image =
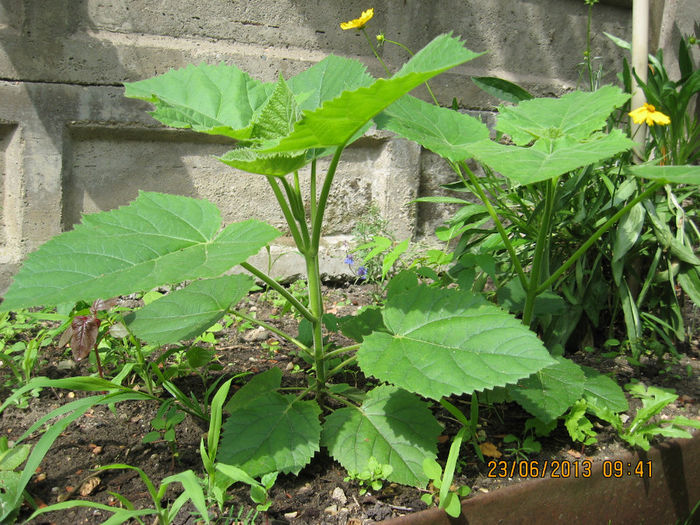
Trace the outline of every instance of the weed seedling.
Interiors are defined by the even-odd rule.
[[[175,406],[174,399],[169,399],[160,406],[155,417],[151,421],[151,426],[154,430],[146,434],[142,439],[142,443],[152,443],[161,440],[167,443],[172,453],[173,461],[179,457],[176,440],[175,427],[185,419],[186,414]]]
[[[382,489],[383,484],[393,471],[393,466],[386,464],[382,465],[373,456],[368,459],[367,468],[359,472],[348,471],[348,475],[344,479],[345,482],[352,481],[357,482],[360,487],[359,494],[363,495],[370,489],[376,492]]]

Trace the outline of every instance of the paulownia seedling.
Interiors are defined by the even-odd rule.
[[[73,358],[77,362],[89,356],[91,351],[94,347],[99,376],[104,379],[104,377],[97,347],[99,340],[99,328],[102,320],[97,317],[98,312],[103,311],[107,311],[117,304],[119,298],[113,298],[108,300],[96,299],[92,304],[89,311],[91,315],[78,315],[73,318],[70,325],[66,330],[60,339],[58,347],[62,347],[70,341]]]

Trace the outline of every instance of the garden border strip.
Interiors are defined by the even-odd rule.
[[[690,439],[674,439],[653,447],[647,452],[641,451],[629,452],[620,457],[609,458],[634,465],[639,461],[652,460],[652,477],[641,479],[635,476],[619,478],[603,478],[601,461],[594,464],[590,478],[546,479],[530,480],[465,499],[462,503],[462,514],[457,518],[450,518],[442,509],[434,508],[380,522],[385,525],[480,525],[507,523],[511,525],[537,523],[607,523],[610,519],[612,524],[631,523],[638,524],[683,523],[700,498],[700,431]]]

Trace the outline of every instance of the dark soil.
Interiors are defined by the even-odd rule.
[[[142,468],[157,485],[164,477],[190,468],[200,475],[203,471],[198,445],[208,429],[203,422],[189,415],[176,428],[176,455],[167,442],[142,443],[143,436],[151,430],[150,423],[159,408],[156,402],[122,402],[112,411],[106,406],[95,407],[67,428],[54,444],[27,488],[36,501],[51,504],[68,499],[83,499],[115,506],[120,503],[111,493],[121,494],[139,508],[153,507],[146,488],[134,470],[93,471],[96,466],[115,463],[129,464]],[[324,524],[366,524],[425,509],[419,490],[390,483],[380,491],[360,495],[357,484],[344,481],[345,471],[322,450],[298,476],[281,475],[271,492],[273,503],[266,517],[260,515],[255,523]],[[678,401],[666,408],[662,418],[679,414],[698,419],[700,353],[696,341],[679,360],[661,367],[654,361],[645,361],[643,366],[630,366],[625,358],[605,359],[598,353],[579,352],[568,357],[612,375],[622,385],[635,378],[646,384],[673,388],[679,395]],[[214,373],[228,377],[243,372],[257,373],[274,366],[283,370],[285,384],[300,384],[305,379],[295,366],[305,370],[309,365],[294,355],[293,348],[269,333],[258,332],[235,323],[217,335],[216,356],[223,369]],[[586,447],[572,444],[562,423],[549,437],[540,439],[543,449],[539,455],[529,455],[530,459],[600,460],[616,456],[625,448],[608,428],[598,425],[598,444]],[[41,416],[61,405],[85,394],[45,389],[37,397],[30,399],[28,409],[9,407],[0,416],[0,434],[15,440]],[[517,458],[508,455],[503,439],[506,434],[522,435],[524,422],[529,416],[515,404],[504,404],[481,409],[481,426],[485,440],[509,461]],[[488,465],[479,461],[469,444],[463,446],[457,484],[471,486],[473,494],[495,490],[517,480],[488,478]],[[325,287],[327,311],[340,316],[355,313],[359,307],[372,302],[370,286],[347,285],[340,287]],[[70,351],[52,346],[45,348],[42,364],[35,374],[54,378],[95,374],[94,365],[69,361]],[[242,308],[291,333],[296,333],[297,321],[256,292]],[[41,516],[33,524],[54,523],[59,524],[102,523],[111,513],[90,509],[80,508]],[[235,485],[233,517],[252,508],[247,486]],[[200,395],[203,390],[200,378],[194,374],[179,379],[179,388]],[[445,424],[440,457],[446,458],[450,437],[458,429],[448,418],[440,417]],[[174,523],[194,524],[197,520],[184,508]],[[169,496],[175,498],[180,484],[173,484]],[[7,379],[7,371],[0,370],[0,385]],[[349,377],[363,384],[362,373]],[[40,436],[38,432],[27,442],[35,443]],[[218,523],[239,523],[235,520],[222,519]],[[26,518],[30,513],[27,507],[21,515]],[[6,398],[10,391],[6,388],[1,397]],[[109,371],[110,363],[107,355],[105,366]]]

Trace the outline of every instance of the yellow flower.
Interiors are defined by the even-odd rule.
[[[649,126],[652,126],[656,124],[662,125],[666,125],[670,124],[670,118],[666,115],[656,109],[653,105],[644,102],[643,106],[632,111],[629,114],[635,124],[640,124],[644,122]]]
[[[374,14],[374,10],[375,9],[371,8],[362,12],[360,17],[356,19],[346,22],[340,24],[341,29],[345,30],[350,29],[362,29],[373,16]]]

